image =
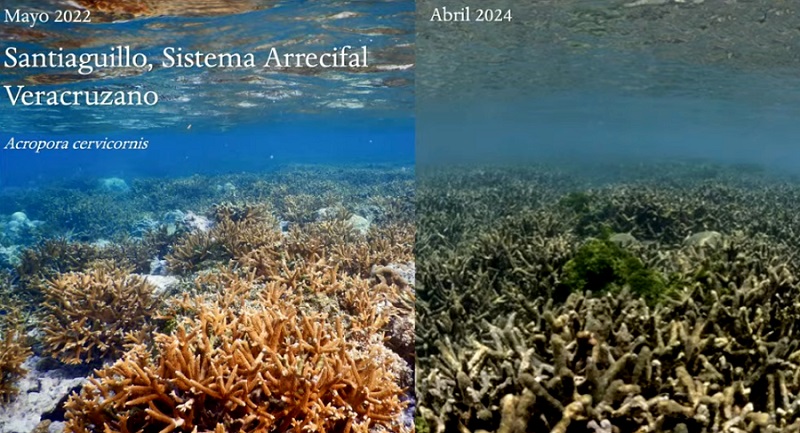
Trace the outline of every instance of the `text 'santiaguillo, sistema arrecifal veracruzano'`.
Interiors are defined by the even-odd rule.
[[[167,47],[162,50],[158,68],[206,68],[210,69],[285,68],[337,68],[350,69],[365,68],[369,66],[367,45],[355,48],[348,44],[325,52],[281,53],[275,46],[264,52],[260,62],[256,53],[229,52],[207,53],[199,51],[186,51],[180,47]],[[106,52],[92,53],[81,53],[67,52],[62,48],[44,53],[23,53],[16,47],[7,47],[3,53],[3,66],[7,68],[30,69],[70,69],[83,76],[93,75],[102,69],[137,69],[149,73],[157,67],[144,52],[135,52],[128,46],[116,46]],[[156,105],[159,99],[157,92],[140,90],[116,91],[87,91],[83,90],[49,91],[32,91],[21,85],[3,85],[5,93],[11,105],[36,106],[125,106]]]

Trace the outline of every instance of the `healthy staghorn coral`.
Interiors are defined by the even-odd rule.
[[[160,303],[153,295],[154,288],[142,277],[131,275],[124,269],[117,269],[108,264],[99,263],[93,270],[81,273],[68,273],[60,275],[44,288],[45,299],[42,305],[42,327],[44,334],[43,341],[46,351],[63,362],[70,364],[86,363],[122,354],[126,343],[144,338],[151,329],[156,311]]]
[[[131,192],[124,201],[102,196],[100,191],[68,194],[70,187],[82,190],[95,184],[60,183],[49,191],[59,213],[75,221],[74,231],[48,249],[35,247],[27,264],[33,285],[13,277],[8,292],[14,294],[33,289],[51,305],[38,311],[39,327],[51,331],[34,334],[46,354],[71,362],[89,362],[100,369],[81,394],[73,396],[72,431],[158,432],[173,426],[160,415],[168,415],[176,421],[175,431],[226,433],[260,428],[245,423],[261,420],[272,431],[348,431],[359,431],[404,433],[412,429],[415,290],[387,265],[411,260],[414,238],[414,192],[413,169],[285,167],[271,173],[173,179],[131,179]],[[148,310],[145,321],[135,321],[135,298],[125,298],[123,310],[110,307],[119,301],[100,298],[100,274],[126,276],[130,268],[137,273],[152,272],[174,272],[167,279],[178,282],[160,296],[174,296]],[[36,194],[11,191],[0,194],[12,202],[0,200],[0,208],[47,214]],[[274,358],[265,351],[258,371],[249,370],[270,341],[263,340],[271,334],[278,340]],[[267,372],[281,384],[265,379],[271,398],[254,383]],[[63,227],[42,225],[45,236],[63,235]],[[77,214],[60,195],[82,198]],[[325,352],[313,363],[318,341],[324,347],[337,348],[335,353]],[[173,401],[137,399],[162,391]],[[52,284],[73,281],[75,286],[61,291]],[[181,351],[191,349],[196,359],[184,359]],[[246,380],[250,393],[244,394],[237,384]],[[257,403],[258,408],[237,405],[239,401]],[[130,322],[118,322],[120,310]],[[93,281],[83,291],[83,277]],[[357,216],[358,229],[347,220]],[[177,373],[196,382],[188,385]],[[279,326],[274,321],[295,318]],[[99,214],[91,214],[96,201]]]
[[[398,398],[401,394],[388,352],[380,342],[368,341],[357,344],[348,338],[348,326],[341,317],[330,318],[320,313],[304,313],[302,298],[283,285],[273,283],[268,285],[253,299],[239,298],[234,309],[224,301],[199,300],[194,303],[194,317],[184,318],[173,334],[155,334],[155,350],[149,350],[143,345],[134,346],[121,360],[96,372],[79,394],[73,394],[66,405],[66,432],[81,433],[155,431],[168,432],[279,432],[292,431],[343,432],[406,432],[398,417],[404,406]]]
[[[228,260],[237,260],[252,251],[262,246],[272,247],[279,243],[281,239],[280,233],[277,229],[278,223],[267,210],[260,206],[255,206],[246,204],[237,206],[226,204],[213,207],[214,226],[208,231],[196,231],[185,235],[174,247],[172,252],[166,257],[171,269],[184,274]]]
[[[23,329],[19,322],[18,313],[12,312],[5,316],[4,322],[0,328],[0,403],[6,403],[17,395],[18,391],[15,384],[20,378],[24,376],[27,372],[22,366],[24,362],[32,353]]]
[[[308,224],[299,229],[291,230],[282,243],[282,247],[288,258],[299,257],[310,260],[316,257],[327,257],[339,264],[341,270],[353,275],[369,276],[373,266],[384,266],[392,262],[403,262],[413,260],[413,248],[415,231],[413,225],[402,223],[389,224],[378,227],[371,227],[367,233],[362,235],[354,231],[351,224],[341,218]]]

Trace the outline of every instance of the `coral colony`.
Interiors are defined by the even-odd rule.
[[[537,167],[421,173],[419,191],[417,340],[418,362],[416,426],[419,432],[525,433],[530,432],[800,432],[800,298],[797,219],[797,182],[768,175],[755,166],[724,167],[694,163],[664,163],[651,165],[605,166],[590,170]],[[587,178],[587,170],[602,178]]]
[[[134,180],[130,186],[122,178],[14,192],[3,202],[38,216],[44,223],[32,225],[31,241],[18,234],[12,240],[22,248],[7,248],[0,280],[0,299],[4,308],[0,353],[0,413],[23,404],[28,395],[17,393],[19,383],[29,372],[23,365],[29,357],[57,359],[56,369],[90,366],[82,386],[62,399],[59,421],[67,433],[222,432],[409,432],[413,427],[408,411],[413,410],[414,317],[413,256],[414,223],[413,170],[298,167],[263,176],[243,175],[208,178]],[[22,410],[5,420],[32,416]],[[46,431],[51,421],[46,419],[36,429]],[[58,195],[72,204],[60,208]],[[8,245],[12,238],[4,235],[0,241]]]

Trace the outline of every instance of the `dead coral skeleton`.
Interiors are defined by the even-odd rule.
[[[491,213],[474,186],[465,191],[441,188],[438,203],[433,191],[422,192],[432,210],[421,209],[423,215],[441,215],[420,225],[420,281],[417,328],[419,413],[435,431],[523,433],[533,431],[566,431],[783,432],[800,431],[800,348],[795,337],[800,330],[800,290],[793,219],[784,210],[770,209],[771,192],[782,202],[797,193],[797,187],[760,183],[739,189],[736,183],[699,182],[667,187],[612,186],[593,192],[590,204],[578,212],[552,207],[568,182],[551,179],[537,184],[543,199],[520,211],[511,204],[507,219],[495,218],[491,229],[479,230],[471,226]],[[592,227],[626,228],[637,236],[627,248],[649,268],[659,270],[676,290],[674,297],[650,307],[625,289],[611,294],[572,293],[559,299],[560,268],[570,258],[580,230]],[[486,184],[491,201],[504,203],[520,189],[511,175],[509,180]],[[714,243],[700,245],[682,241],[694,232],[712,229],[723,233]],[[458,234],[470,233],[458,245],[446,244],[444,233],[455,222],[463,225]],[[457,200],[474,201],[479,213],[472,218]],[[498,192],[497,184],[510,185],[510,192]]]
[[[775,431],[800,431],[800,388],[794,379],[800,375],[799,346],[790,336],[797,332],[795,321],[800,290],[784,286],[789,276],[776,271],[762,281],[748,279],[746,284],[722,295],[711,290],[709,302],[701,302],[699,290],[687,295],[678,303],[653,309],[626,293],[595,298],[573,294],[566,303],[554,307],[551,302],[537,301],[539,316],[523,327],[516,324],[513,313],[501,327],[485,321],[479,326],[481,339],[473,339],[469,346],[455,345],[445,339],[439,343],[440,353],[419,386],[426,394],[425,405],[442,408],[439,414],[428,412],[429,422],[443,427],[453,422],[478,425],[495,420],[502,426],[527,426],[535,431],[563,431],[574,422],[584,429],[590,421],[610,423],[627,432],[644,427],[651,431],[667,431],[682,422],[690,426],[689,431],[726,431],[733,426],[747,432],[773,425]],[[745,296],[750,296],[754,303],[740,303]],[[531,408],[529,394],[536,398]],[[783,296],[775,291],[783,287]]]

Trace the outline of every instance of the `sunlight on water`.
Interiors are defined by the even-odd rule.
[[[67,116],[48,107],[3,107],[0,111],[0,122],[7,131],[27,131],[33,124],[42,132],[125,130],[140,130],[189,125],[222,129],[238,124],[273,122],[300,114],[316,114],[377,117],[403,117],[413,109],[414,55],[413,1],[391,1],[378,4],[352,1],[332,2],[265,1],[223,2],[216,0],[186,3],[177,1],[159,2],[119,2],[80,0],[79,4],[94,12],[92,24],[7,25],[0,27],[0,51],[12,46],[26,53],[57,51],[80,53],[110,53],[117,47],[129,46],[136,52],[144,53],[155,67],[153,71],[135,66],[96,70],[84,75],[67,69],[0,68],[0,82],[14,86],[24,85],[36,90],[119,91],[155,91],[160,99],[156,106],[99,110],[95,107],[74,107]],[[368,49],[368,66],[360,68],[298,68],[269,69],[262,67],[273,46],[283,52],[327,54],[346,45],[352,46],[354,51],[366,45]],[[183,53],[254,53],[258,61],[253,68],[161,68],[165,47],[183,48]],[[65,5],[57,2],[28,2],[32,10],[51,10]]]

